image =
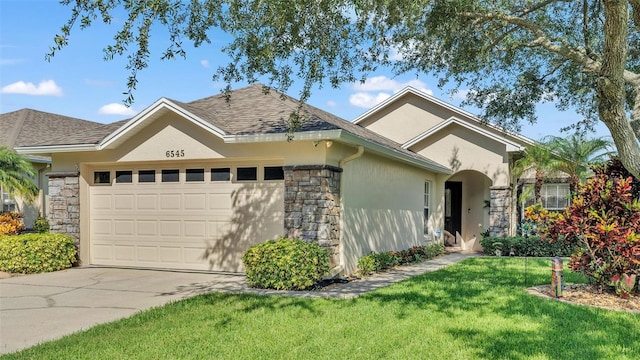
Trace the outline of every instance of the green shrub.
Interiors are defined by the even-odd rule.
[[[526,237],[520,236],[514,237],[488,237],[482,238],[480,242],[483,248],[483,253],[487,255],[495,255],[495,244],[499,242],[503,255],[537,257],[551,257],[555,256],[568,257],[576,250],[576,247],[561,241],[556,242],[552,242],[545,240],[538,236],[530,236]]]
[[[49,223],[47,219],[39,215],[34,222],[33,229],[36,233],[48,233],[50,229],[50,227]]]
[[[71,267],[76,260],[76,249],[70,236],[63,234],[38,234],[32,233],[12,236],[0,236],[0,271],[4,271],[12,273],[38,273],[56,271]]]
[[[368,255],[367,255],[358,259],[357,266],[359,275],[363,277],[367,276],[374,272],[376,268],[376,261],[375,261],[373,253]]]
[[[282,290],[303,290],[309,288],[320,281],[329,271],[329,255],[327,251],[315,243],[307,242],[297,239],[282,238],[278,240],[272,240],[250,247],[243,256],[242,260],[246,270],[247,283],[252,287]]]
[[[398,251],[372,252],[365,256],[358,259],[357,265],[360,276],[367,276],[374,272],[383,271],[398,265],[403,265],[425,261],[440,255],[444,254],[444,244],[432,244],[425,246],[415,246],[409,249]]]

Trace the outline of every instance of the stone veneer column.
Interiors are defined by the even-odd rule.
[[[507,186],[495,186],[490,188],[490,236],[508,236],[510,225],[511,201],[511,188]]]
[[[328,165],[299,165],[299,166],[284,166],[285,189],[284,202],[284,228],[286,237],[302,239],[308,241],[316,242],[330,252],[330,266],[334,268],[340,264],[339,254],[340,236],[340,176],[343,169]]]
[[[79,172],[53,172],[48,174],[48,186],[49,196],[47,217],[50,225],[50,231],[54,233],[64,233],[73,237],[75,245],[79,252],[80,226],[80,209],[79,186]]]

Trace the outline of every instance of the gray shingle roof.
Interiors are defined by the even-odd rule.
[[[186,103],[169,99],[173,103],[203,120],[222,130],[227,135],[285,134],[288,130],[288,117],[298,109],[299,101],[293,98],[273,90],[265,93],[263,85],[257,84],[232,91],[230,98],[221,94]],[[108,124],[103,124],[26,109],[11,113],[3,114],[0,123],[0,145],[10,141],[10,134],[22,116],[21,126],[13,146],[48,145],[97,144],[129,120]],[[300,113],[302,117],[301,126],[296,132],[305,132],[329,130],[343,130],[364,140],[375,143],[404,156],[442,168],[443,166],[413,152],[402,148],[400,144],[358,125],[352,123],[320,109],[303,103]]]
[[[106,125],[94,122],[35,110],[29,109],[21,109],[21,110],[0,114],[0,145],[12,148],[17,146],[38,145],[58,145],[84,143],[88,141],[98,142],[103,138]]]
[[[223,94],[198,100],[185,104],[175,101],[177,105],[182,106],[195,115],[223,130],[227,135],[240,135],[286,133],[288,129],[287,120],[290,114],[297,109],[299,103],[296,99],[272,90],[266,95],[261,84],[257,84],[233,91],[228,101]],[[302,114],[305,118],[301,124],[300,132],[341,129],[365,140],[376,143],[397,152],[423,162],[427,162],[439,167],[443,166],[411,151],[402,148],[400,144],[358,125],[352,123],[325,111],[307,104],[302,104]]]

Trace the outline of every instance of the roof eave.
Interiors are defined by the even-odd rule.
[[[452,124],[456,124],[476,132],[482,135],[505,145],[507,152],[517,152],[525,150],[525,146],[519,144],[485,130],[478,126],[467,122],[455,117],[451,117],[419,135],[401,145],[404,149],[408,149],[413,146]]]
[[[287,134],[285,133],[274,133],[270,134],[259,134],[237,135],[227,135],[223,137],[224,142],[232,144],[243,143],[255,143],[288,141]],[[291,135],[293,140],[335,140],[339,139],[340,133],[344,131],[340,129],[335,129],[333,130],[323,130],[303,132],[295,132]]]
[[[80,152],[96,151],[98,148],[96,144],[73,144],[69,145],[41,145],[25,146],[15,147],[14,150],[18,153],[24,155],[45,155],[49,156],[53,153]]]
[[[390,148],[362,138],[348,132],[342,132],[340,139],[344,142],[355,145],[363,145],[366,150],[372,151],[383,156],[391,158],[438,173],[445,174],[452,174],[453,172],[451,169],[445,166],[422,160],[409,156]]]
[[[311,141],[330,140],[344,143],[352,145],[363,145],[365,149],[387,157],[395,159],[435,172],[445,174],[453,174],[450,168],[426,161],[422,161],[418,159],[408,156],[390,148],[371,141],[367,140],[342,129],[336,129],[334,130],[326,130],[303,132],[297,132],[293,134],[293,141]],[[240,135],[229,135],[224,137],[225,143],[249,143],[272,142],[278,142],[287,141],[286,133],[276,133],[274,134]]]

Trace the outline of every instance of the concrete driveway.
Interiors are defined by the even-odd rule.
[[[203,273],[111,268],[81,267],[51,273],[20,276],[0,280],[0,354],[13,352],[25,348],[103,323],[127,317],[139,311],[215,290],[232,291],[244,291],[247,287],[244,276]]]

